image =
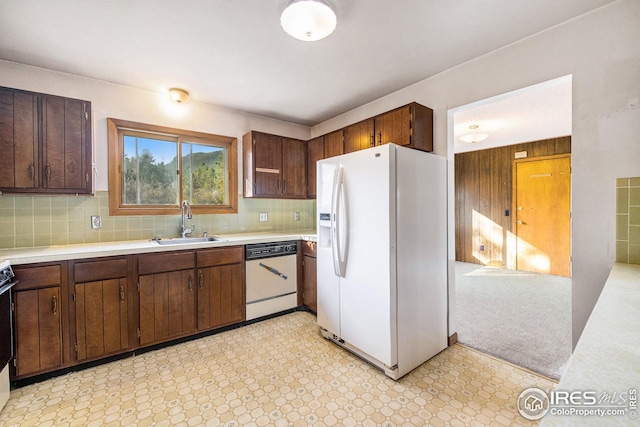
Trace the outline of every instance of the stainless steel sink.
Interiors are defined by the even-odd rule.
[[[180,238],[158,239],[151,239],[152,242],[155,242],[160,245],[178,245],[183,244],[198,243],[220,241],[227,241],[215,236],[208,236],[206,237],[190,237]]]

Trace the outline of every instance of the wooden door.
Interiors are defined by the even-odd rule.
[[[337,131],[332,132],[324,136],[324,158],[328,158],[344,154],[344,133],[342,129]]]
[[[282,196],[289,198],[306,198],[307,184],[306,159],[305,142],[300,140],[288,138],[282,138]]]
[[[118,352],[128,348],[128,327],[127,278],[120,278],[93,282],[81,283],[75,285],[76,340],[78,361],[94,358]]]
[[[317,262],[315,257],[305,255],[303,258],[303,275],[304,279],[303,290],[303,304],[311,309],[315,312],[317,312]]]
[[[0,153],[0,188],[10,189],[17,188],[37,188],[39,184],[39,168],[37,110],[37,98],[34,94],[6,89],[0,89]]]
[[[513,229],[516,236],[516,269],[570,277],[571,273],[570,257],[571,253],[570,238],[570,201],[571,171],[569,155],[560,155],[518,160],[514,161],[514,222]]]
[[[16,362],[16,375],[21,376],[62,367],[63,363],[62,344],[62,334],[60,310],[60,287],[45,288],[18,292],[14,292],[15,310]]]
[[[88,112],[85,116],[86,108],[85,102],[78,100],[49,96],[43,96],[42,101],[43,144],[42,181],[44,187],[54,190],[78,190],[78,192],[86,192],[88,180],[86,165],[86,159],[87,145],[85,137],[85,127],[88,120]]]
[[[324,137],[321,136],[313,139],[307,142],[307,198],[313,199],[316,198],[316,162],[319,160],[324,159],[324,150],[325,146]]]
[[[375,144],[380,145],[390,143],[394,143],[398,145],[409,145],[411,142],[410,136],[411,128],[410,117],[411,119],[410,106],[406,106],[375,117]]]
[[[255,188],[254,195],[259,196],[268,196],[275,197],[281,195],[282,159],[282,137],[279,136],[254,132],[253,135],[255,167]]]
[[[243,272],[244,268],[242,263],[202,268],[198,269],[198,330],[206,330],[243,321],[245,317],[245,304]]]
[[[140,320],[140,344],[145,345],[164,341],[186,335],[196,330],[195,317],[195,296],[193,270],[183,270],[139,276],[140,288]]]
[[[374,146],[375,142],[374,137],[374,119],[371,118],[344,128],[344,152],[347,153],[364,149]]]

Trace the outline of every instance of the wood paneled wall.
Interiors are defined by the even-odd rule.
[[[466,262],[508,268],[516,268],[510,264],[507,252],[507,244],[512,228],[512,164],[516,152],[527,151],[528,158],[567,153],[571,153],[571,136],[562,137],[464,153],[455,154],[455,204],[456,260]]]

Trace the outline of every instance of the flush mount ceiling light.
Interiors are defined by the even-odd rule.
[[[169,90],[169,96],[170,100],[178,104],[187,103],[190,101],[190,96],[189,92],[183,89],[179,88],[172,88],[170,89]]]
[[[333,32],[337,23],[336,15],[329,5],[322,0],[292,0],[285,9],[282,14],[280,19],[281,25],[285,32],[297,39],[305,41],[316,41],[325,38]]]
[[[461,140],[468,143],[475,143],[480,142],[484,140],[489,137],[489,134],[481,133],[476,133],[472,134],[469,134],[461,136],[458,138]]]

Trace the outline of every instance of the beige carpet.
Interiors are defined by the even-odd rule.
[[[478,350],[555,379],[559,379],[571,354],[571,280],[564,277],[486,267],[475,264],[456,262],[456,289],[458,338],[461,343]]]

